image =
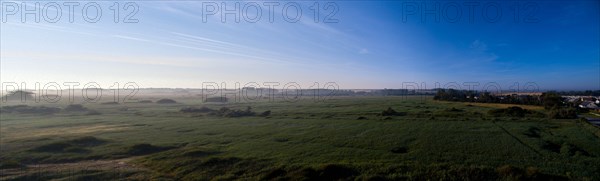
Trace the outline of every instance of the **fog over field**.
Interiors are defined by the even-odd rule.
[[[0,180],[600,180],[600,2],[591,0],[569,1],[239,1],[168,0],[136,1],[70,1],[0,0]]]

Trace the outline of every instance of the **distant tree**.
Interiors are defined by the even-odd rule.
[[[34,97],[33,96],[34,93],[27,91],[19,90],[15,90],[17,91],[12,91],[7,94],[4,96],[2,98],[3,101],[12,101],[21,100],[19,101],[33,100]]]
[[[555,92],[547,92],[541,94],[540,98],[545,109],[549,110],[552,109],[559,108],[563,106],[563,100],[562,96]]]
[[[573,119],[577,118],[577,112],[575,108],[561,108],[556,107],[552,108],[549,114],[549,117],[555,119]]]

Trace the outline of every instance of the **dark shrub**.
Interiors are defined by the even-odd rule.
[[[219,113],[226,113],[232,111],[230,109],[226,107],[223,107],[219,109],[218,112]]]
[[[330,165],[326,165],[316,171],[319,173],[319,178],[325,180],[351,180],[350,177],[355,177],[358,173],[358,172],[351,168],[342,165],[332,164],[328,164]]]
[[[182,156],[193,157],[203,157],[211,155],[219,154],[221,152],[214,151],[196,150],[192,150],[184,152],[183,152]]]
[[[322,117],[322,119],[329,119],[335,117],[332,115],[329,115]]]
[[[64,107],[64,111],[69,112],[84,112],[89,110],[82,105],[80,104],[70,104],[72,105],[68,105],[65,109]]]
[[[270,116],[271,112],[270,110],[266,110],[268,111],[264,111],[264,112],[259,115],[265,117],[267,116]]]
[[[390,107],[388,107],[388,109],[383,111],[381,114],[381,116],[403,116],[407,114],[403,112],[398,112],[394,110]]]
[[[356,119],[358,120],[367,120],[368,118],[361,116]]]
[[[519,117],[524,117],[526,112],[527,111],[519,107],[508,107],[510,108],[502,109],[496,109],[490,110],[489,109],[488,114],[498,117],[502,116]]]
[[[392,148],[390,151],[393,153],[406,153],[408,152],[408,148],[404,147],[394,147],[396,148]]]
[[[577,118],[577,113],[576,109],[570,108],[559,108],[555,107],[550,110],[549,117],[555,119],[573,119]]]
[[[455,108],[456,107],[453,107],[449,109],[446,109],[447,112],[463,112],[463,110]]]
[[[228,102],[228,98],[226,97],[211,97],[209,98],[208,98],[204,101],[207,102]]]
[[[162,147],[156,146],[149,144],[145,143],[143,144],[137,144],[130,147],[126,152],[129,155],[144,155],[159,152],[167,150],[173,148],[171,147]]]
[[[388,109],[383,111],[381,114],[383,116],[388,116],[395,115],[397,112],[390,107],[388,107]]]
[[[103,144],[107,142],[107,141],[99,139],[95,137],[91,136],[87,136],[85,137],[74,139],[69,141],[69,143],[79,146],[85,146],[85,147],[102,145]]]
[[[226,107],[221,108],[216,114],[224,117],[240,117],[249,116],[253,116],[257,113],[250,111],[253,109],[249,106],[248,106],[245,111],[239,110],[230,109]]]
[[[523,179],[524,175],[524,173],[522,169],[509,165],[505,165],[498,167],[496,170],[500,177],[511,180],[519,180]]]
[[[534,167],[527,167],[525,170],[525,176],[533,180],[540,180],[541,174],[538,168]]]
[[[565,177],[556,175],[550,175],[541,173],[536,167],[528,167],[524,169],[509,165],[505,165],[497,168],[496,171],[502,180],[568,180]]]
[[[563,143],[560,149],[560,153],[563,155],[568,156],[581,155],[588,156],[589,154],[585,151],[579,148],[574,145],[566,143]]]
[[[64,149],[64,152],[77,153],[87,153],[91,151],[89,150],[84,148],[78,147],[68,147]]]
[[[101,115],[101,113],[97,111],[93,110],[91,110],[87,112],[86,115]]]
[[[516,117],[524,117],[526,113],[527,114],[530,112],[527,110],[523,109],[520,107],[512,106],[514,107],[510,107],[505,110],[505,113],[508,115]]]
[[[19,113],[31,113],[46,114],[50,114],[58,112],[61,109],[57,108],[54,108],[42,106],[37,106],[39,107],[33,106],[26,106],[22,107],[18,107],[15,109],[14,110]]]
[[[211,109],[206,107],[197,108],[191,107],[184,107],[186,108],[182,108],[181,107],[180,112],[187,113],[206,113],[214,111],[214,110]]]
[[[374,175],[370,176],[365,176],[361,179],[364,181],[387,181],[392,179],[389,179],[383,176],[379,175]]]
[[[286,171],[280,168],[279,168],[272,170],[265,175],[261,180],[275,180],[273,179],[284,177],[287,173]]]
[[[292,179],[293,180],[319,180],[319,174],[315,169],[311,168],[303,168],[301,169],[292,171],[289,173],[288,174]]]
[[[547,141],[545,141],[541,146],[541,148],[552,152],[559,153],[561,148],[561,145],[559,145],[555,143]]]
[[[177,102],[171,99],[161,99],[159,100],[155,103],[162,104],[173,104],[177,103]]]
[[[543,117],[543,114],[535,111],[532,111],[515,106],[514,106],[503,109],[495,109],[488,111],[488,115],[489,114],[496,117],[523,117],[527,116],[536,117]]]
[[[55,142],[57,143],[52,143],[40,146],[32,149],[32,151],[39,152],[62,152],[67,148],[72,146],[71,144],[64,142]]]
[[[536,127],[529,127],[527,131],[524,133],[523,134],[527,136],[532,137],[539,138],[540,136],[540,129]]]
[[[137,103],[152,103],[152,101],[150,100],[142,100]]]
[[[560,154],[566,155],[567,156],[571,156],[575,155],[575,147],[573,145],[565,143],[564,142],[560,148]]]

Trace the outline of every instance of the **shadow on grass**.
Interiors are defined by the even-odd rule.
[[[101,145],[107,143],[107,141],[96,138],[91,136],[86,136],[88,137],[83,137],[70,140],[64,141],[55,142],[36,147],[29,151],[37,152],[60,153],[58,152],[81,153],[87,153],[91,151],[86,148],[93,147]]]

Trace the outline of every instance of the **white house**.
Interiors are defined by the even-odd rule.
[[[599,108],[597,104],[596,106],[596,103],[591,101],[586,101],[582,102],[579,106],[581,108],[593,109],[597,109]]]

